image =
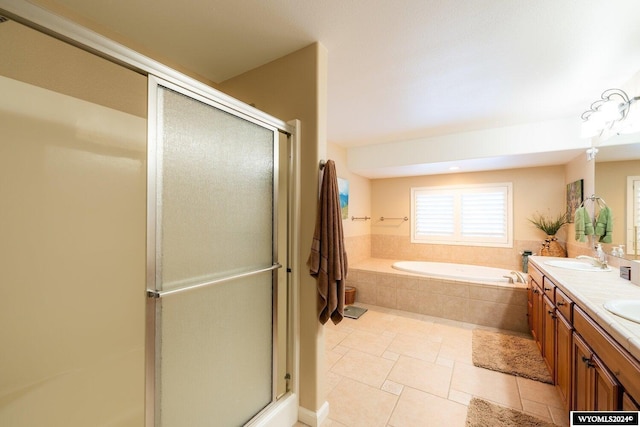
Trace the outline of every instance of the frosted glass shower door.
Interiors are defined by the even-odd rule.
[[[274,400],[273,370],[274,362],[273,294],[276,288],[276,246],[274,242],[277,206],[277,130],[237,114],[211,101],[154,84],[149,88],[155,91],[156,123],[154,127],[156,146],[150,148],[150,194],[156,201],[149,204],[151,221],[155,226],[150,244],[155,250],[150,273],[154,291],[150,291],[150,300],[155,311],[154,411],[155,426],[232,426],[245,424]]]

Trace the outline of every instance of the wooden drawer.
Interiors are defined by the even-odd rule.
[[[573,312],[573,324],[576,331],[587,343],[598,357],[616,377],[633,400],[638,401],[640,398],[640,362],[637,360],[614,340],[581,309],[575,305]]]
[[[543,279],[542,285],[543,289],[544,292],[551,301],[555,303],[555,292],[556,286],[548,277],[544,276]]]
[[[555,290],[555,305],[557,309],[562,315],[566,321],[570,324],[573,322],[572,313],[574,302],[565,294],[557,287]]]

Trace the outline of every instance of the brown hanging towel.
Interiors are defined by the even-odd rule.
[[[338,324],[343,318],[345,295],[345,284],[348,268],[344,242],[337,176],[335,168],[335,163],[329,159],[325,164],[319,199],[315,229],[310,255],[308,261],[311,276],[316,277],[318,294],[318,312],[320,323],[325,324],[330,317],[334,324]]]

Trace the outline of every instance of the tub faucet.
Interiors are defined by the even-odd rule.
[[[516,277],[516,282],[519,283],[528,283],[522,273],[515,271],[511,271],[510,275],[511,274],[514,274]]]

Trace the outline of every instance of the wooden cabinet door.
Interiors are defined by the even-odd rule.
[[[590,366],[592,354],[589,348],[578,334],[573,333],[572,356],[572,411],[589,411],[593,410],[593,374]]]
[[[571,409],[571,371],[572,363],[571,359],[572,351],[572,327],[562,315],[557,315],[556,322],[556,385],[566,410]]]
[[[543,319],[542,315],[543,311],[543,305],[542,301],[543,295],[541,289],[535,280],[531,279],[530,285],[532,289],[532,330],[531,328],[532,335],[541,352],[542,352],[542,323]]]
[[[622,402],[622,410],[625,411],[640,411],[640,405],[639,405],[625,392],[623,393]]]
[[[594,410],[599,411],[616,411],[620,409],[621,405],[621,388],[618,382],[610,373],[597,356],[593,355],[591,368],[594,373],[593,391],[594,395]]]
[[[555,305],[543,294],[543,299],[542,307],[543,305],[542,326],[542,354],[554,382],[555,384],[555,354],[556,350],[555,345],[556,322]]]
[[[531,280],[530,279],[528,284],[527,291],[527,318],[528,326],[529,330],[533,333],[533,323],[534,319],[533,314],[533,296],[534,298],[533,288],[534,288],[531,282]]]

